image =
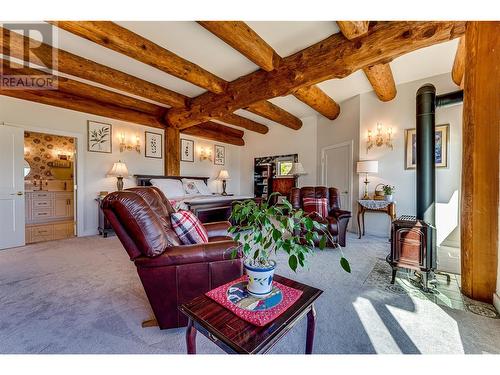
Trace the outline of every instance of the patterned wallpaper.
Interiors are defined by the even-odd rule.
[[[25,178],[30,180],[39,178],[50,180],[55,179],[52,173],[50,164],[59,161],[58,154],[64,154],[72,156],[75,148],[74,142],[74,138],[47,134],[34,132],[24,132],[24,151],[25,158],[31,166],[31,173]]]

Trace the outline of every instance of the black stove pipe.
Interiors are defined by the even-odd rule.
[[[417,219],[422,220],[433,226],[435,225],[435,198],[436,194],[435,183],[435,162],[434,158],[435,152],[435,119],[436,97],[436,88],[431,84],[426,84],[417,91],[416,100],[416,193],[417,197],[416,214]]]
[[[444,107],[453,105],[458,104],[463,102],[463,90],[458,90],[460,91],[451,92],[446,94],[438,95],[436,98],[436,107]]]

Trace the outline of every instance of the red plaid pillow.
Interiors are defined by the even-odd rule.
[[[202,224],[199,220],[193,213],[189,211],[184,211],[182,210],[177,212],[170,215],[172,227],[178,236],[181,242],[185,245],[195,244],[200,243],[208,243],[208,235],[206,230]]]
[[[328,203],[327,198],[303,198],[303,208],[306,213],[310,213],[315,212],[323,218],[328,216]]]

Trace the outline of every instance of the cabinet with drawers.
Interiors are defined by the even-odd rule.
[[[72,237],[74,234],[74,226],[73,219],[74,205],[73,192],[63,191],[35,191],[31,192],[26,192],[26,200],[25,204],[26,210],[26,243],[45,241]]]

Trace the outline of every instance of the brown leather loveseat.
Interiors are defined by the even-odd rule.
[[[319,222],[327,226],[328,231],[333,237],[335,242],[344,248],[346,245],[346,233],[349,220],[351,216],[351,212],[340,209],[340,198],[338,189],[331,187],[329,188],[321,186],[317,187],[312,187],[292,188],[290,195],[290,202],[295,209],[303,208],[303,198],[327,198],[328,217],[322,217],[316,214],[311,215],[310,217]],[[329,241],[328,245],[333,246],[334,244]]]
[[[179,305],[218,286],[242,276],[242,260],[240,255],[233,259],[230,254],[237,245],[227,234],[230,222],[221,222],[204,224],[209,236],[209,243],[190,245],[182,245],[171,227],[169,214],[174,211],[161,191],[153,187],[128,189],[124,191],[111,193],[102,202],[102,209],[129,256],[134,263],[157,321],[161,329],[180,327],[187,325],[187,319],[178,309]]]

